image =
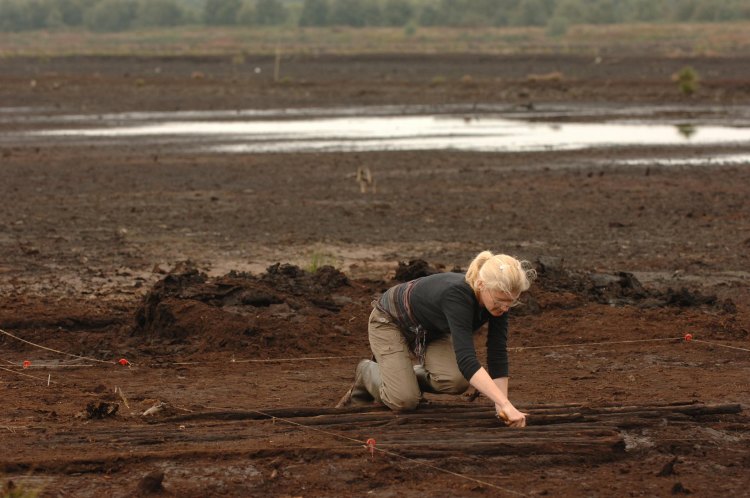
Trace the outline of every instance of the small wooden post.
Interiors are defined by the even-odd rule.
[[[274,82],[278,83],[280,74],[281,51],[280,47],[278,44],[276,47],[275,55],[274,78]]]

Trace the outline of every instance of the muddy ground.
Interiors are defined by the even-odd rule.
[[[616,165],[618,159],[712,156],[750,151],[750,144],[721,147],[603,149],[592,151],[513,153],[408,152],[241,155],[187,155],[167,146],[3,143],[0,158],[0,329],[19,338],[87,359],[64,355],[0,336],[2,468],[4,482],[48,496],[128,496],[160,493],[170,496],[719,496],[747,496],[750,460],[750,351],[750,171],[747,164],[716,166]],[[7,59],[0,62],[0,108],[43,107],[46,113],[348,106],[352,105],[504,103],[533,111],[543,105],[606,103],[626,114],[652,104],[675,106],[656,114],[686,121],[706,116],[720,120],[750,102],[748,60],[550,57],[373,57],[296,59],[283,63],[284,82],[273,83],[270,58],[237,65],[226,59]],[[462,268],[485,247],[535,261],[541,277],[511,318],[511,400],[530,414],[528,431],[509,431],[492,418],[487,400],[431,396],[415,415],[398,416],[371,406],[359,412],[329,410],[348,387],[357,359],[367,357],[366,320],[372,298],[419,266],[398,266],[422,258],[431,272]],[[702,88],[691,98],[680,95],[669,76],[689,62],[703,75]],[[368,166],[377,180],[377,192],[361,193],[354,176],[359,166]],[[9,120],[0,125],[12,132],[41,125]],[[374,456],[362,445],[369,437],[377,440]],[[165,408],[152,416],[141,414],[161,401]],[[475,340],[482,357],[482,333]]]

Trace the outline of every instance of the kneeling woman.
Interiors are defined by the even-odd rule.
[[[506,346],[508,330],[508,310],[516,304],[521,293],[527,290],[536,275],[529,265],[510,256],[483,251],[473,260],[465,275],[456,273],[442,273],[420,278],[392,287],[375,303],[369,321],[369,341],[376,361],[362,360],[357,367],[354,386],[337,405],[342,407],[353,402],[372,401],[381,402],[393,410],[414,410],[417,406],[422,392],[449,394],[460,394],[472,386],[495,403],[498,415],[511,427],[525,427],[525,415],[514,407],[508,398],[508,359]],[[488,322],[487,353],[488,371],[478,361],[473,341],[473,333]],[[418,359],[419,365],[413,365],[412,355]]]

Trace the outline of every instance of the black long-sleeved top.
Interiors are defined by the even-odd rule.
[[[457,273],[440,273],[418,279],[414,286],[410,298],[411,311],[416,321],[426,329],[426,343],[451,333],[458,366],[464,377],[468,380],[481,368],[474,346],[473,335],[484,323],[488,323],[487,352],[489,374],[493,378],[508,377],[507,339],[508,329],[508,314],[505,313],[499,317],[492,316],[479,302],[472,288],[465,280],[465,275]]]

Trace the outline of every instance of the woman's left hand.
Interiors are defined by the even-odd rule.
[[[507,425],[514,428],[522,428],[526,426],[526,414],[517,410],[509,401],[508,403],[503,405],[497,404],[496,405],[497,416],[502,419],[505,423]]]

